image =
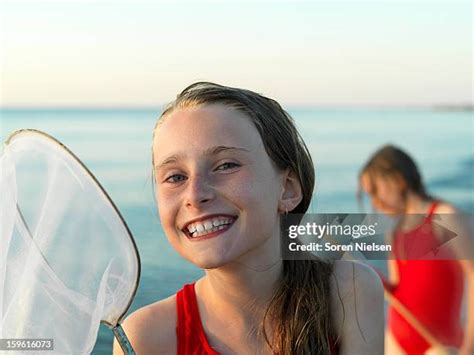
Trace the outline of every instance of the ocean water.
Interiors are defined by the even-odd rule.
[[[317,184],[310,209],[313,213],[336,212],[360,212],[355,196],[358,171],[370,154],[383,144],[392,143],[401,146],[414,157],[420,168],[429,191],[434,195],[452,202],[460,208],[470,213],[474,213],[474,173],[473,112],[439,111],[423,109],[336,109],[296,108],[289,109],[315,161]],[[63,142],[84,162],[105,188],[120,210],[135,237],[142,261],[142,272],[139,289],[130,311],[173,294],[185,283],[191,282],[202,275],[201,271],[182,259],[168,244],[161,228],[152,194],[151,177],[151,140],[153,127],[160,112],[160,108],[137,110],[96,110],[92,109],[70,110],[0,110],[0,130],[2,142],[12,131],[23,128],[35,128],[46,132]],[[110,354],[113,336],[109,329],[101,325],[93,354]]]

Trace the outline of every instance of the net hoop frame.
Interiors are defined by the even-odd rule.
[[[136,295],[138,288],[141,275],[141,262],[137,246],[133,236],[125,220],[117,207],[105,189],[91,171],[87,167],[67,146],[57,139],[42,131],[28,128],[29,129],[20,129],[15,131],[8,136],[4,143],[5,147],[12,143],[17,138],[24,135],[37,135],[47,139],[55,145],[62,149],[72,157],[75,162],[79,164],[85,175],[89,178],[98,186],[101,193],[105,196],[106,200],[110,205],[124,226],[128,236],[132,243],[133,249],[137,262],[137,277],[134,285],[132,294],[130,299],[122,314],[118,317],[116,326],[104,320],[99,321],[103,324],[112,329],[121,323],[124,317],[127,313]]]

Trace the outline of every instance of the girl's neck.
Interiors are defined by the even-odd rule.
[[[235,260],[217,268],[206,270],[206,276],[200,280],[201,285],[196,285],[197,291],[204,299],[207,307],[211,307],[219,314],[226,314],[230,317],[245,318],[254,317],[256,313],[260,313],[265,311],[274,293],[283,270],[283,263],[280,256],[281,252],[279,229],[275,234],[258,247],[249,251]]]
[[[257,349],[266,349],[261,354],[272,353],[261,331],[262,321],[281,274],[283,265],[280,259],[270,265],[262,265],[258,268],[235,264],[211,270],[206,270],[206,276],[197,281],[196,286],[197,299],[202,323],[209,342],[213,347],[221,349],[236,349],[240,346],[239,351],[243,353],[257,353]],[[265,320],[265,331],[271,340],[272,328],[270,317]]]
[[[247,310],[255,311],[257,309],[265,308],[268,304],[274,292],[281,274],[283,265],[279,258],[266,264],[255,265],[233,264],[206,272],[207,276],[202,279],[202,291],[208,296],[206,303],[212,303],[214,307],[218,308],[222,307],[226,309],[226,313],[234,311],[238,314],[244,315]]]
[[[427,211],[432,202],[432,200],[428,198],[424,197],[412,192],[408,192],[406,197],[405,208],[404,214],[425,214]]]
[[[255,255],[243,260],[235,261],[224,266],[206,271],[206,275],[196,283],[196,291],[206,309],[207,316],[214,319],[219,318],[227,321],[232,320],[236,329],[248,329],[252,326],[259,325],[274,293],[283,270],[283,263],[280,257],[280,253],[272,253],[272,255],[260,255],[259,259]]]
[[[220,347],[231,344],[247,344],[245,349],[241,349],[240,353],[255,353],[255,349],[267,349],[267,343],[261,332],[262,322],[283,271],[283,262],[281,258],[281,247],[279,230],[278,230],[262,244],[255,248],[248,251],[235,260],[216,268],[206,270],[206,276],[197,281],[195,286],[197,299],[203,326],[211,344]],[[272,326],[269,316],[265,322],[265,330],[271,340]]]

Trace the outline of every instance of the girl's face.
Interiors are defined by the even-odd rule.
[[[251,258],[255,255],[264,256],[263,252],[275,256],[275,245],[279,244],[279,226],[278,209],[283,186],[283,173],[276,169],[265,150],[262,140],[251,119],[241,112],[218,104],[180,109],[171,112],[157,128],[153,144],[154,162],[156,181],[156,195],[161,222],[168,240],[181,255],[199,267],[207,269],[214,268],[239,259]]]
[[[363,190],[370,196],[372,205],[376,210],[386,214],[393,214],[397,215],[403,213],[405,208],[405,201],[403,197],[403,192],[401,184],[395,178],[383,177],[379,175],[371,176],[367,173],[364,173],[361,178],[361,185]]]

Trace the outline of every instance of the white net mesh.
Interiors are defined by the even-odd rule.
[[[115,326],[128,308],[135,293],[139,275],[139,260],[133,240],[124,222],[105,193],[83,166],[59,143],[47,135],[28,130],[13,135],[8,143],[0,160],[0,228],[1,232],[0,251],[0,338],[53,338],[55,353],[90,353],[96,341],[100,321]]]

